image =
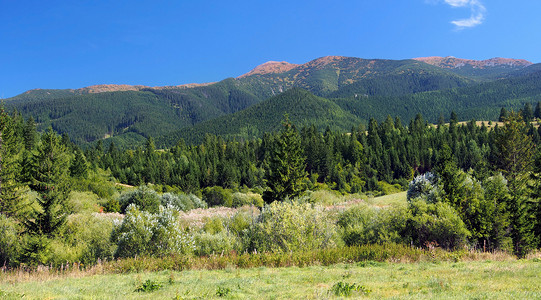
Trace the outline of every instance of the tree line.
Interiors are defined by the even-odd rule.
[[[132,185],[153,184],[154,188],[162,192],[173,190],[195,193],[214,186],[236,190],[244,187],[260,192],[267,203],[297,197],[306,190],[331,189],[346,193],[376,192],[385,190],[388,185],[410,190],[410,201],[420,198],[430,202],[444,202],[450,204],[464,221],[472,233],[472,243],[493,249],[508,249],[521,255],[539,246],[541,230],[540,179],[541,154],[539,148],[541,130],[518,113],[509,112],[503,117],[504,125],[487,123],[477,127],[475,120],[459,125],[457,115],[452,113],[449,124],[445,124],[442,117],[437,125],[430,124],[419,114],[405,126],[399,118],[387,117],[381,124],[372,118],[366,129],[362,124],[346,133],[328,129],[321,133],[313,125],[298,129],[285,117],[280,131],[265,133],[262,139],[244,140],[228,140],[208,134],[202,144],[189,146],[181,140],[171,149],[156,149],[153,139],[148,138],[144,147],[128,150],[118,150],[112,142],[105,151],[102,142],[83,151],[65,135],[60,136],[50,128],[39,134],[32,118],[25,120],[17,113],[9,113],[2,109],[0,115],[0,214],[20,221],[29,239],[24,253],[31,256],[47,244],[43,240],[54,236],[66,221],[65,202],[73,182],[87,178],[89,171],[101,169],[110,171],[116,181]],[[22,194],[29,191],[35,194],[35,201],[28,201]],[[539,103],[532,115],[539,119]]]

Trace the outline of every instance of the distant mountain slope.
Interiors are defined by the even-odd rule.
[[[207,133],[229,137],[249,139],[247,138],[261,137],[263,133],[279,129],[285,114],[289,116],[290,120],[299,127],[312,124],[322,130],[328,127],[335,129],[349,129],[353,126],[357,126],[364,121],[343,110],[334,102],[324,98],[318,97],[305,90],[297,88],[293,88],[285,92],[239,112],[203,122],[196,125],[156,139],[156,144],[162,146],[172,146],[181,138],[190,143],[196,143],[201,142]]]
[[[462,120],[476,119],[481,120],[496,120],[502,107],[517,111],[523,107],[526,102],[534,104],[541,100],[541,70],[524,75],[485,83],[477,85],[453,89],[433,91],[393,97],[383,97],[379,96],[356,98],[352,97],[348,98],[332,99],[345,110],[363,119],[371,117],[381,120],[387,115],[399,116],[404,120],[410,120],[418,113],[422,113],[429,121],[436,122],[442,113],[446,119],[454,110]]]
[[[202,128],[217,130],[210,120],[222,121],[229,120],[225,116],[251,108],[268,98],[277,96],[293,88],[301,88],[320,97],[337,99],[333,102],[320,98],[316,101],[298,102],[309,107],[316,102],[339,114],[330,124],[348,127],[353,118],[367,119],[372,116],[379,117],[384,114],[406,116],[433,111],[447,112],[448,108],[477,107],[484,105],[495,105],[487,102],[476,103],[475,88],[479,83],[502,77],[513,78],[534,74],[540,67],[524,61],[502,59],[483,61],[474,61],[449,58],[405,60],[366,59],[338,56],[327,56],[310,61],[304,64],[292,64],[285,62],[268,62],[237,78],[230,78],[214,83],[158,87],[122,85],[96,85],[84,88],[59,90],[35,89],[5,100],[6,105],[18,109],[25,117],[34,116],[41,130],[50,125],[61,133],[68,133],[79,145],[105,138],[114,140],[118,144],[129,146],[151,136],[160,136],[182,129],[186,132],[198,131]],[[224,128],[242,129],[240,133],[228,130],[226,134],[234,136],[255,136],[268,127],[258,125],[252,128],[248,123],[240,127],[232,123]],[[309,113],[318,114],[319,110],[313,108],[302,112],[303,118],[322,124]],[[265,107],[277,119],[281,119],[285,108],[275,107]],[[422,100],[426,97],[446,98],[441,103]],[[246,123],[260,122],[244,114],[239,114]],[[455,104],[448,101],[460,101],[471,98],[472,104]],[[492,94],[497,99],[508,92],[502,89],[500,94]],[[519,100],[514,99],[504,105],[512,106]],[[463,93],[453,98],[447,94],[458,92]],[[478,108],[477,112],[486,115],[486,109]],[[202,122],[206,123],[194,129],[187,129]],[[288,107],[290,115],[296,115],[295,111]],[[256,115],[256,110],[248,110],[249,114]],[[298,110],[303,110],[302,105],[297,105]],[[248,133],[253,129],[258,132]],[[506,85],[510,90],[514,87]],[[524,91],[531,87],[524,87]]]
[[[296,65],[285,63],[270,62],[257,67],[250,72],[237,78],[242,83],[264,92],[261,96],[271,96],[292,87],[300,87],[309,91],[316,95],[325,97],[342,89],[354,85],[353,89],[372,94],[386,95],[387,91],[383,89],[373,88],[373,86],[393,78],[393,80],[405,82],[412,81],[410,77],[420,77],[425,78],[434,77],[439,79],[433,81],[434,84],[423,87],[418,86],[412,89],[401,83],[400,88],[395,88],[393,93],[404,94],[409,93],[413,90],[419,90],[423,91],[437,89],[464,86],[474,84],[473,80],[425,63],[413,60],[401,60],[365,59],[351,57],[333,56],[326,56],[301,65]]]
[[[434,56],[432,57],[427,57],[413,58],[416,60],[445,69],[449,70],[454,73],[465,76],[473,77],[487,80],[501,78],[514,71],[520,70],[533,64],[532,63],[523,59],[495,58],[484,60],[473,60],[456,58],[451,56],[443,57]]]

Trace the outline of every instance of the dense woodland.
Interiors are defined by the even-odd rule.
[[[38,134],[33,118],[24,119],[19,113],[1,110],[0,121],[0,227],[5,234],[0,239],[0,258],[7,265],[47,263],[57,264],[62,260],[81,260],[92,263],[99,259],[138,255],[193,254],[206,255],[216,250],[255,251],[290,251],[311,248],[391,242],[424,246],[429,244],[451,249],[463,247],[509,251],[521,256],[540,246],[541,236],[541,147],[541,129],[537,126],[541,113],[540,103],[534,109],[528,102],[519,113],[500,111],[501,123],[490,122],[477,126],[475,120],[459,125],[457,114],[451,114],[449,123],[430,124],[419,114],[407,123],[389,116],[381,123],[371,118],[367,127],[359,125],[347,132],[328,129],[322,132],[313,125],[298,128],[285,116],[279,131],[267,132],[259,139],[226,139],[208,134],[201,144],[189,145],[180,139],[174,147],[158,150],[150,136],[143,147],[121,151],[113,142],[105,149],[101,142],[83,151],[65,134],[60,136],[50,128]],[[344,211],[332,223],[321,212],[308,191],[331,190],[341,193],[362,193],[381,194],[408,189],[408,207],[386,211],[352,209]],[[200,207],[253,205],[262,207],[267,202],[258,217],[239,215],[228,221],[210,222],[199,232],[179,226],[174,217],[178,212]],[[122,213],[124,217],[113,222],[90,214],[83,218],[69,218],[83,210],[81,198],[91,198],[98,211]],[[291,236],[278,238],[283,242],[269,244],[268,237],[277,233],[267,231],[278,223],[295,225],[286,229],[295,231]],[[114,182],[141,187],[124,192]],[[306,238],[299,228],[317,231]]]

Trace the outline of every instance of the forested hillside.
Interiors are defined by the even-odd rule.
[[[522,110],[524,115],[502,111],[502,124],[490,127],[472,122],[459,126],[457,114],[451,115],[449,124],[430,125],[420,114],[408,122],[389,116],[382,122],[370,118],[367,128],[354,126],[348,132],[329,129],[320,132],[315,124],[297,125],[286,115],[277,131],[264,133],[263,138],[226,139],[208,133],[200,144],[188,145],[181,140],[172,148],[157,150],[153,138],[146,139],[145,145],[128,150],[118,149],[113,142],[105,150],[101,142],[83,151],[65,135],[61,137],[50,128],[40,135],[36,131],[32,119],[25,119],[17,112],[0,111],[0,227],[5,233],[0,239],[0,258],[7,266],[47,264],[59,267],[67,261],[80,261],[89,266],[105,259],[146,256],[206,256],[219,252],[252,253],[296,253],[326,249],[336,249],[345,255],[366,244],[401,244],[398,251],[413,251],[410,246],[431,248],[501,250],[523,257],[538,247],[541,240],[540,203],[541,130],[533,119],[541,117],[540,103],[534,109],[526,104]],[[330,212],[322,206],[344,200],[327,200],[348,193],[360,198],[367,194],[385,194],[407,189],[407,202],[377,209],[359,205]],[[250,212],[219,218],[208,218],[182,225],[178,216],[181,211],[217,206],[240,207],[248,205]],[[278,104],[298,102],[311,109],[331,107],[333,103],[298,88],[272,99]],[[125,185],[140,186],[125,191]],[[311,99],[314,104],[304,103],[302,99]],[[121,213],[108,215],[99,212]]]
[[[404,119],[410,119],[420,112],[431,122],[435,122],[441,114],[448,115],[454,111],[465,120],[474,119],[495,120],[501,107],[511,110],[521,108],[526,102],[535,103],[539,95],[539,67],[526,62],[512,63],[505,59],[500,65],[497,59],[486,62],[469,61],[474,66],[466,65],[458,69],[480,67],[477,73],[459,72],[447,64],[433,65],[417,60],[390,60],[327,56],[300,65],[272,62],[261,65],[245,75],[209,84],[155,87],[120,85],[99,85],[78,89],[54,90],[36,89],[5,100],[7,107],[16,109],[26,117],[33,117],[37,127],[41,131],[50,126],[60,134],[66,134],[78,145],[83,146],[102,140],[115,143],[120,148],[133,148],[151,136],[157,139],[159,146],[172,146],[180,136],[187,142],[200,142],[206,132],[229,137],[261,137],[264,132],[278,128],[280,118],[287,112],[298,125],[315,124],[320,131],[327,127],[347,130],[373,117],[381,122],[389,112]],[[301,88],[308,91],[301,96],[299,91],[287,94],[288,89]],[[490,81],[505,76],[504,81]],[[275,98],[283,93],[283,97]]]

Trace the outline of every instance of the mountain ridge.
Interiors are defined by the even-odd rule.
[[[443,68],[460,68],[468,65],[474,68],[482,68],[499,66],[522,67],[526,67],[532,65],[533,63],[529,61],[522,59],[505,58],[497,57],[492,58],[484,60],[477,60],[457,58],[452,56],[443,57],[437,56],[431,56],[429,57],[421,57],[413,58],[413,60],[417,60],[436,66]]]

